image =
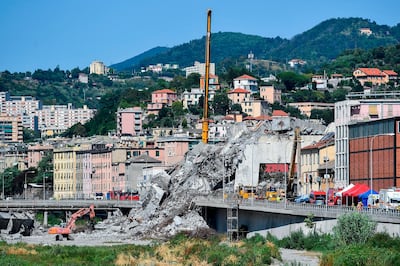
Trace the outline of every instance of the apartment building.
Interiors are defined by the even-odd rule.
[[[161,89],[163,90],[158,90],[153,92],[152,95],[152,102],[147,105],[147,113],[149,114],[153,114],[158,115],[158,113],[162,108],[164,106],[171,106],[173,102],[177,101],[177,95],[175,91],[168,89]]]
[[[209,91],[214,91],[220,90],[219,77],[216,75],[210,74],[209,77]],[[200,90],[204,91],[205,87],[205,77],[204,75],[200,77]]]
[[[241,88],[249,91],[252,93],[257,93],[258,91],[258,83],[257,79],[251,76],[247,75],[243,75],[234,79],[233,82],[234,89],[236,89]]]
[[[335,105],[336,104],[331,103],[327,103],[311,102],[295,102],[293,103],[289,103],[289,106],[291,106],[299,109],[301,113],[302,114],[310,118],[312,110],[333,110]]]
[[[205,63],[201,63],[197,61],[195,61],[193,66],[190,66],[183,69],[186,73],[186,77],[188,77],[190,74],[195,73],[202,75],[200,76],[205,76]],[[209,66],[209,74],[211,75],[215,75],[215,63],[210,63]]]
[[[268,103],[265,101],[261,100],[257,100],[251,99],[252,100],[245,101],[241,103],[242,111],[248,115],[254,117],[256,117],[268,114]]]
[[[247,101],[247,102],[250,101],[250,97],[251,93],[249,90],[241,88],[236,88],[232,90],[230,90],[227,94],[228,98],[232,101],[232,104],[240,104]]]
[[[127,136],[138,136],[143,130],[142,126],[143,116],[143,112],[141,108],[142,107],[133,107],[131,108],[122,109],[120,107],[117,111],[117,132],[116,132],[118,137]]]
[[[38,119],[39,125],[39,129],[43,133],[41,134],[47,136],[51,136],[63,132],[67,129],[78,123],[84,124],[88,121],[94,116],[95,110],[89,108],[85,105],[81,108],[74,108],[70,102],[68,105],[46,105],[41,109],[36,111]]]
[[[282,94],[281,90],[274,88],[273,84],[268,86],[260,86],[260,98],[266,101],[271,104],[277,103],[281,103],[281,98]]]
[[[21,119],[21,117],[17,116],[11,116],[0,114],[0,143],[15,143],[17,142],[22,143],[23,141],[23,129]]]

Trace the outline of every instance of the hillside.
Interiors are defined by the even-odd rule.
[[[211,57],[213,62],[219,64],[230,59],[234,62],[239,59],[244,60],[249,52],[252,51],[257,59],[268,59],[280,62],[285,62],[292,58],[300,58],[305,60],[311,65],[318,66],[335,58],[345,50],[357,48],[364,49],[370,49],[375,47],[393,45],[398,43],[400,39],[400,24],[394,27],[390,27],[385,25],[379,25],[372,21],[361,18],[337,18],[324,21],[306,32],[297,35],[289,40],[278,37],[274,38],[267,38],[259,36],[240,33],[226,32],[213,33],[211,39]],[[140,55],[140,58],[134,57],[125,61],[132,60],[130,66],[124,69],[130,69],[151,64],[164,63],[175,63],[183,67],[192,65],[194,61],[204,61],[205,36],[200,39],[194,40],[171,48],[163,52],[148,56]],[[360,28],[370,28],[373,33],[370,35],[360,34]]]

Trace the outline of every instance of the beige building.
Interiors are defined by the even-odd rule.
[[[299,109],[301,113],[302,114],[308,116],[306,117],[310,117],[311,115],[311,111],[314,110],[324,110],[328,109],[333,110],[335,106],[335,104],[333,103],[329,103],[309,102],[297,102],[295,103],[289,103],[289,106],[295,107]]]
[[[273,85],[268,85],[270,86],[260,86],[260,97],[266,101],[271,104],[276,103],[281,103],[281,97],[282,95],[281,90],[277,89],[275,89]]]
[[[89,68],[90,74],[93,74],[104,75],[108,73],[108,69],[104,64],[103,62],[99,61],[93,61],[90,65],[90,70]]]
[[[266,101],[258,100],[250,100],[241,103],[242,111],[243,112],[249,115],[249,116],[256,117],[267,114],[268,112],[268,105]]]
[[[20,116],[16,116],[0,115],[0,142],[2,143],[19,142],[23,142],[23,128]]]
[[[250,101],[250,98],[251,92],[248,90],[240,88],[236,88],[228,92],[227,96],[232,102],[232,104],[240,104],[246,101]]]

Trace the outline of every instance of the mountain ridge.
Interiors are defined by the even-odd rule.
[[[212,33],[211,40],[211,53],[212,61],[218,64],[228,59],[238,60],[237,59],[245,60],[250,50],[259,59],[267,59],[285,63],[288,60],[294,58],[301,58],[307,61],[312,65],[320,65],[334,59],[339,55],[346,50],[357,48],[364,49],[369,49],[381,46],[393,45],[399,43],[400,37],[400,23],[392,27],[385,25],[379,25],[375,22],[368,19],[360,18],[334,18],[323,21],[312,28],[289,39],[282,38],[278,36],[273,38],[236,32],[222,32]],[[154,48],[122,62],[131,62],[131,64],[125,63],[123,69],[117,64],[111,65],[110,67],[118,66],[117,71],[128,70],[151,64],[164,63],[172,63],[179,64],[180,68],[192,65],[194,61],[204,61],[205,35],[199,39],[195,39],[179,45],[161,50],[154,50]],[[360,28],[371,28],[372,35],[360,34]]]

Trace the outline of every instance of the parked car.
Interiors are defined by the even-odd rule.
[[[104,198],[104,194],[100,192],[101,193],[95,193],[94,198],[94,200],[103,200]]]
[[[309,203],[310,200],[309,195],[303,195],[296,197],[294,200],[295,203]]]

